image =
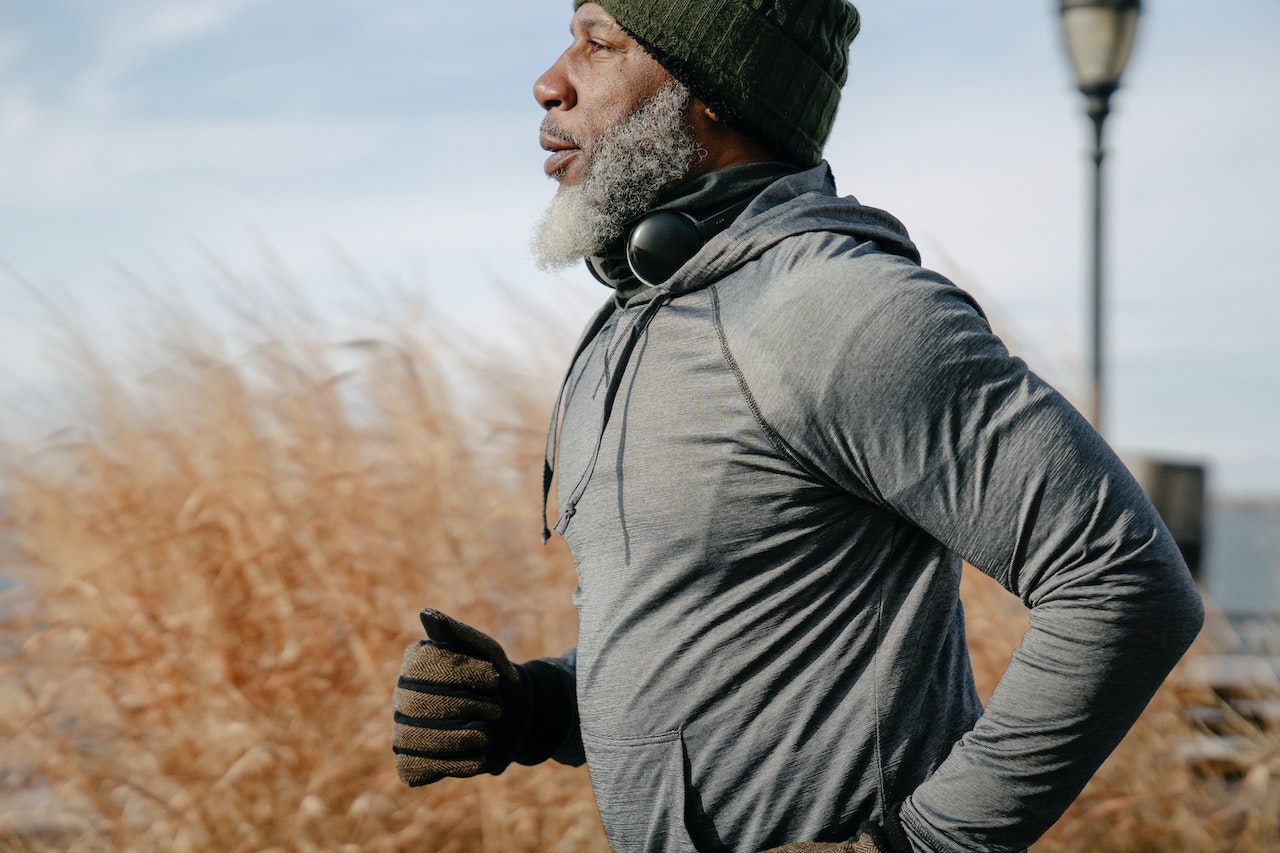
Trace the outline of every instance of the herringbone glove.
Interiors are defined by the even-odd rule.
[[[445,777],[470,777],[490,768],[490,751],[498,739],[495,727],[517,715],[510,699],[518,697],[520,675],[495,640],[437,611],[423,610],[420,617],[429,639],[410,645],[405,652],[393,700],[394,722],[392,744],[398,776],[410,786],[426,785]]]
[[[535,764],[553,757],[567,764],[582,764],[581,747],[576,738],[577,716],[572,675],[547,662],[535,660],[521,665],[512,664],[499,644],[489,636],[438,611],[426,608],[419,615],[429,638],[407,647],[392,702],[394,718],[392,744],[398,776],[409,786],[426,785],[446,777],[468,777],[483,773],[500,774],[510,763]]]
[[[885,853],[875,843],[870,835],[863,834],[855,843],[798,842],[767,850],[762,853]]]
[[[761,853],[910,853],[913,845],[902,829],[899,816],[903,804],[898,803],[889,808],[882,821],[869,821],[863,825],[855,842],[795,842],[767,850]]]

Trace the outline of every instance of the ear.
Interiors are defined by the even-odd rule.
[[[690,123],[695,127],[705,127],[711,124],[723,126],[720,118],[715,111],[696,96],[692,96],[687,113]]]
[[[748,162],[777,159],[762,145],[749,138],[743,133],[725,124],[716,113],[696,97],[691,100],[687,116],[696,144],[706,154],[699,164],[699,171],[709,172]]]

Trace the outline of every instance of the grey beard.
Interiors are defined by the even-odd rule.
[[[687,121],[690,92],[675,81],[669,81],[637,110],[601,135],[583,154],[590,158],[586,177],[580,185],[560,188],[535,230],[532,248],[537,265],[544,270],[563,269],[601,251],[621,235],[624,225],[649,210],[660,194],[686,177],[697,156],[697,148]]]

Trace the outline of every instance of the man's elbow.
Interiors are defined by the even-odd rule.
[[[1181,600],[1179,606],[1180,621],[1182,629],[1181,636],[1184,642],[1183,652],[1188,648],[1199,634],[1203,626],[1205,618],[1205,609],[1203,599],[1195,583],[1191,579],[1188,571],[1187,576],[1186,591]]]
[[[1175,549],[1174,556],[1152,567],[1144,595],[1146,616],[1149,630],[1158,644],[1165,647],[1171,658],[1171,664],[1181,657],[1190,647],[1202,629],[1205,617],[1204,601],[1185,562]]]

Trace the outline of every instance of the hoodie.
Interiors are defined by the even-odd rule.
[[[796,841],[851,840],[863,826],[888,823],[918,851],[1023,851],[1055,821],[1128,728],[1199,630],[1203,610],[1188,571],[1157,513],[1112,451],[1064,399],[1007,352],[970,296],[927,268],[896,218],[838,195],[826,163],[775,181],[665,284],[598,312],[572,360],[550,434],[547,473],[557,466],[555,528],[568,542],[577,570],[578,647],[559,663],[575,677],[581,740],[606,832],[614,851],[751,851]],[[1030,629],[984,711],[974,691],[958,592],[962,559],[991,575],[1032,609]]]

